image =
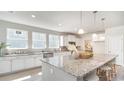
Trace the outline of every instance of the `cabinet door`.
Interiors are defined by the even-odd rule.
[[[68,41],[76,42],[75,37],[74,35],[68,35]]]
[[[42,63],[43,67],[42,68],[42,72],[43,76],[42,74],[42,80],[47,81],[52,81],[56,79],[55,76],[54,70],[53,66],[50,65],[45,63]]]
[[[24,69],[24,59],[16,59],[12,61],[12,71],[16,71]]]
[[[11,62],[9,61],[0,61],[0,74],[7,73],[7,72],[11,72]]]
[[[121,65],[123,65],[124,67],[123,58],[123,51],[124,53],[123,46],[124,48],[123,43],[124,40],[123,35],[118,35],[120,36],[115,35],[117,36],[111,36],[106,39],[108,39],[107,42],[107,47],[106,51],[107,49],[107,54],[110,54],[117,55],[116,60],[116,64]]]
[[[43,63],[42,72],[42,80],[47,81],[76,81],[77,80],[76,77],[73,76],[55,67],[45,63]]]
[[[25,65],[24,63],[25,69],[26,69],[34,67],[34,58],[26,58],[25,61]]]
[[[34,63],[35,67],[43,65],[42,64],[41,60],[40,62],[41,58],[41,57],[36,57]]]

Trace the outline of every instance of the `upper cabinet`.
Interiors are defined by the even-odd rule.
[[[77,37],[74,35],[65,35],[63,39],[63,45],[66,46],[68,45],[68,42],[75,42],[77,46],[81,46],[83,41],[82,42],[81,38]]]
[[[76,42],[76,37],[73,35],[68,35],[68,42],[72,41],[70,42]]]
[[[92,41],[96,42],[99,41],[105,41],[105,34],[92,34]]]

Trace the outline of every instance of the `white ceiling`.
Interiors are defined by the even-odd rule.
[[[42,28],[49,29],[61,32],[66,32],[77,33],[78,30],[80,26],[80,12],[78,11],[15,11],[12,13],[11,13],[7,11],[0,11],[0,18],[1,20],[5,20],[7,21],[19,23],[27,25],[34,26]],[[112,27],[122,25],[124,25],[124,12],[122,11],[117,11],[119,12],[113,11],[98,11],[96,14],[96,19],[94,24],[94,16],[93,11],[83,11],[82,16],[83,17],[82,24],[83,24],[82,26],[86,33],[89,32],[103,31],[105,26],[105,28]],[[101,18],[103,18],[104,16],[106,20],[105,19],[104,24],[102,21],[101,23]],[[31,15],[35,15],[36,17],[37,18],[32,18]],[[61,26],[57,25],[59,24],[63,24]]]

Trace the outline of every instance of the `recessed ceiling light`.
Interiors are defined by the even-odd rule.
[[[35,15],[31,15],[33,19],[34,18],[37,17]]]
[[[58,26],[62,26],[62,24],[58,24]]]

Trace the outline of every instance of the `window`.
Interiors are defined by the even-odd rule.
[[[8,48],[9,49],[24,49],[28,48],[28,33],[29,32],[20,30],[12,29],[7,29],[7,44],[9,45]]]
[[[32,34],[32,48],[38,48],[38,49],[42,48],[46,48],[46,34],[34,32]]]
[[[59,48],[60,42],[59,44],[60,38],[58,35],[49,35],[49,48]]]
[[[65,42],[63,41],[64,37],[62,36],[60,36],[60,46],[61,46],[65,45],[63,43]]]

